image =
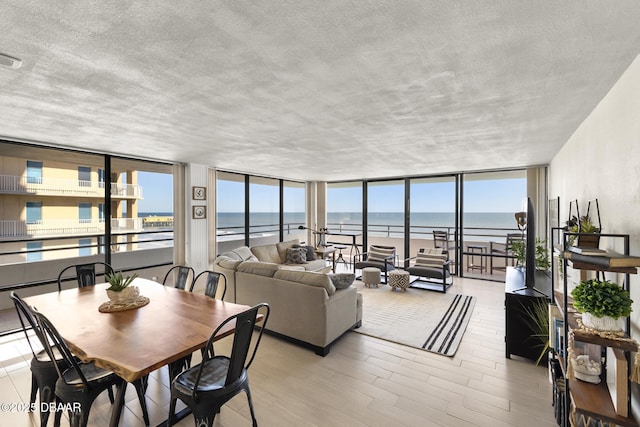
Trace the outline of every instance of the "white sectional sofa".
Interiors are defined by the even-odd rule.
[[[314,260],[304,264],[290,264],[282,263],[282,255],[287,249],[299,244],[296,240],[275,244],[249,248],[243,247],[217,257],[214,263],[214,270],[224,273],[229,281],[225,299],[242,304],[253,305],[263,302],[270,304],[271,312],[267,327],[268,331],[314,349],[317,354],[324,356],[329,352],[331,343],[351,328],[360,326],[362,314],[362,298],[353,286],[337,290],[324,260]]]

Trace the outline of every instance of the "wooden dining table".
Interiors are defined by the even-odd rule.
[[[47,317],[57,329],[73,353],[85,362],[94,362],[97,366],[111,370],[126,381],[118,391],[116,402],[124,402],[126,383],[135,381],[157,369],[203,348],[213,331],[227,318],[247,310],[249,306],[231,303],[211,298],[205,295],[164,286],[151,280],[136,278],[131,284],[138,287],[141,295],[149,298],[149,304],[134,309],[106,313],[99,311],[99,307],[108,300],[106,292],[107,283],[88,287],[71,289],[23,298],[26,303]],[[231,322],[217,335],[218,339],[233,334],[235,325]],[[112,415],[111,425],[117,425],[119,420]]]

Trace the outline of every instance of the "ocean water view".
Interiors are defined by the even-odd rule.
[[[463,220],[466,235],[474,236],[478,240],[493,240],[497,236],[503,236],[518,229],[513,213],[505,212],[471,212],[465,214]],[[430,236],[433,229],[448,229],[453,233],[455,222],[455,216],[453,212],[415,212],[410,214],[411,233],[413,237],[424,237],[425,233]],[[404,232],[404,214],[399,212],[370,212],[368,216],[369,233],[375,235],[386,235],[390,237],[401,237]],[[329,231],[341,231],[362,232],[362,213],[356,212],[328,212],[327,217]],[[251,233],[264,233],[277,232],[279,221],[278,213],[262,212],[252,212],[249,217]],[[244,212],[222,212],[217,214],[217,222],[218,234],[232,234],[240,232],[244,229]],[[305,212],[284,212],[284,224],[292,230],[305,223]]]

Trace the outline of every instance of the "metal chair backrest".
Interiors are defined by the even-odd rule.
[[[524,241],[524,236],[520,233],[510,233],[506,235],[505,251],[509,254],[512,250],[513,243],[516,241]]]
[[[32,352],[33,357],[37,358],[35,350],[31,342],[31,339],[27,331],[30,326],[35,332],[36,328],[35,320],[33,317],[30,310],[24,301],[13,291],[10,294],[10,298],[13,300],[18,316],[21,325],[23,330],[29,346]]]
[[[178,289],[186,290],[187,288],[192,289],[195,272],[193,268],[188,266],[174,266],[168,271],[163,280],[163,285],[168,285],[167,281],[170,275],[174,274],[176,275],[174,283],[174,287]],[[191,278],[191,281],[188,280]]]
[[[61,355],[68,369],[73,369],[76,375],[82,382],[85,387],[89,389],[89,383],[79,366],[77,359],[73,355],[66,343],[52,323],[42,314],[37,311],[37,308],[33,307],[31,312],[36,321],[36,334],[40,340],[44,348],[51,360],[55,360],[56,356],[53,349],[55,346]],[[63,373],[67,370],[55,363],[55,365],[60,379],[69,385]]]
[[[216,329],[210,337],[205,347],[206,351],[196,377],[192,393],[194,399],[196,394],[204,366],[206,361],[216,356],[213,344],[216,337],[230,322],[235,321],[235,330],[225,385],[231,384],[239,378],[244,370],[249,368],[254,359],[267,323],[270,311],[269,305],[265,303],[261,303],[243,312],[228,318],[220,325]],[[247,362],[251,346],[254,330],[259,312],[263,308],[266,310],[251,356]]]
[[[220,281],[221,276],[224,280],[224,289],[222,293],[221,300],[224,299],[226,292],[226,286],[228,282],[226,277],[223,273],[206,270],[198,274],[195,278],[189,290],[192,291],[196,284],[198,280],[201,276],[206,275],[205,292],[204,290],[205,295],[215,299]]]
[[[433,230],[433,234],[434,248],[440,248],[444,249],[448,251],[450,243],[448,231],[437,230]]]
[[[93,263],[79,264],[66,267],[59,273],[57,283],[58,281],[58,290],[62,291],[62,281],[75,277],[77,280],[79,288],[88,286],[92,286],[96,284],[96,266],[101,264],[104,268],[104,270],[101,274],[105,275],[109,274],[113,274],[114,270],[109,264],[102,262],[95,262]],[[67,271],[75,269],[76,275],[63,278]]]

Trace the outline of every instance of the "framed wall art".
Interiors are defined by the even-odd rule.
[[[192,211],[192,215],[193,219],[202,219],[206,218],[206,206],[193,206]]]
[[[195,200],[206,200],[206,188],[204,187],[194,186],[192,190],[192,199]]]

